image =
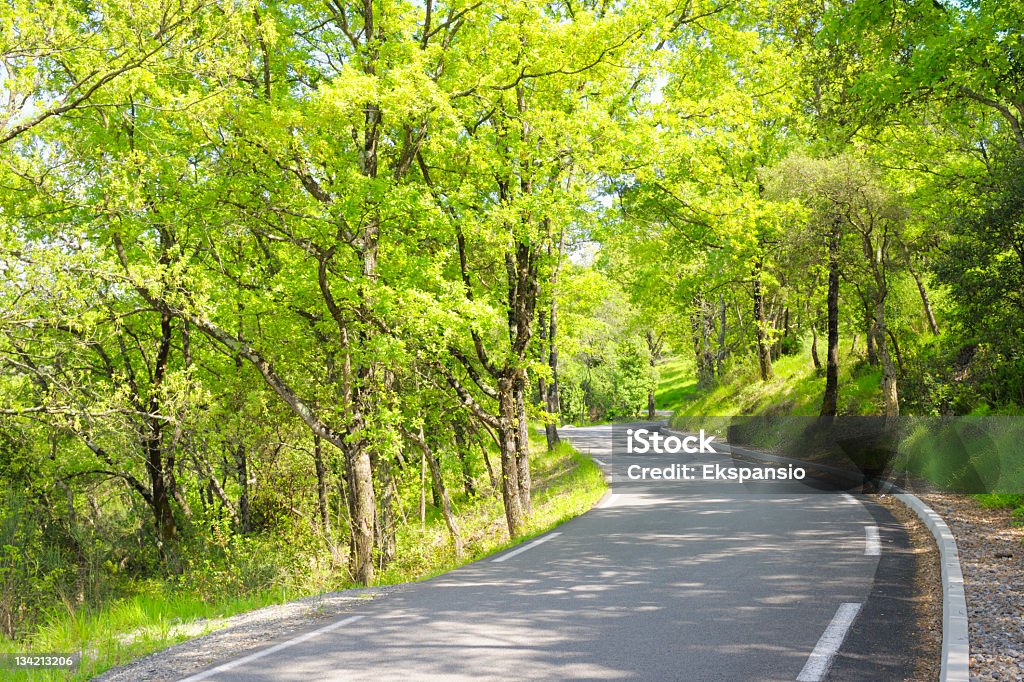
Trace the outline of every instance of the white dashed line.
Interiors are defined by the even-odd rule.
[[[517,549],[502,555],[492,560],[494,562],[503,562],[539,545],[559,535],[559,532],[553,532],[539,539],[529,543]]]
[[[340,628],[363,618],[363,616],[352,616],[317,629],[254,653],[180,680],[180,682],[200,682],[221,673],[262,658],[314,638],[320,635]]]
[[[842,603],[812,652],[797,678],[797,682],[818,682],[823,679],[828,672],[835,657],[850,627],[861,609],[861,603]]]
[[[881,551],[879,528],[876,526],[865,526],[865,549],[864,554],[867,556],[881,556]]]

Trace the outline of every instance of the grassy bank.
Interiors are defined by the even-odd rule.
[[[671,410],[678,416],[786,415],[809,416],[818,415],[825,382],[824,372],[814,369],[809,340],[805,340],[798,353],[778,358],[773,364],[773,379],[761,381],[756,360],[749,356],[731,362],[711,387],[698,387],[692,359],[687,356],[673,357],[660,366],[656,402],[658,408]],[[850,348],[850,341],[844,339],[840,345],[839,414],[877,414],[881,408],[880,369],[866,364],[860,351]],[[819,346],[819,357],[823,357],[824,349]]]
[[[724,437],[728,419],[717,420],[712,417],[757,415],[774,417],[818,415],[824,388],[824,373],[814,369],[809,342],[805,341],[798,353],[780,358],[773,364],[774,378],[762,382],[754,357],[731,364],[712,386],[701,387],[697,385],[693,361],[688,357],[672,357],[659,368],[659,382],[656,398],[658,409],[673,410],[672,424],[683,429],[703,428]],[[840,344],[839,415],[876,415],[882,412],[879,368],[868,365],[862,352],[852,351],[848,340]],[[959,460],[941,444],[926,440],[926,446],[914,448],[914,439],[906,441],[910,470],[942,487],[951,476],[941,464]],[[748,446],[784,453],[787,446],[799,442],[807,459],[827,458],[827,453],[816,453],[803,438],[802,429],[807,423],[796,419],[789,425],[782,419],[771,432],[760,434],[762,440]],[[1012,492],[971,495],[984,507],[1012,509],[1020,523],[1024,523],[1024,494],[1019,494],[1020,486],[1012,479],[1000,481],[1001,485]],[[1014,430],[998,444],[1000,451],[1011,452]],[[977,417],[1000,413],[983,406],[970,412]],[[999,478],[996,474],[982,479],[991,483]],[[981,469],[983,463],[973,460],[973,464]],[[1006,414],[1017,414],[1019,410],[1009,409]]]
[[[44,653],[84,652],[83,663],[74,674],[58,671],[18,672],[0,669],[0,680],[86,680],[114,666],[224,626],[215,619],[327,591],[352,586],[334,571],[329,555],[320,561],[280,573],[274,585],[248,590],[235,580],[216,581],[217,572],[210,568],[210,579],[188,581],[189,588],[173,580],[144,582],[134,585],[134,594],[104,604],[98,608],[67,609],[52,614],[24,640],[0,640],[0,655],[21,652]],[[475,497],[456,491],[453,477],[453,500],[464,545],[464,554],[456,557],[451,539],[438,510],[429,505],[423,525],[418,518],[408,518],[397,533],[400,558],[379,575],[378,585],[423,580],[501,550],[514,543],[507,539],[502,503],[484,479]],[[537,535],[590,509],[607,488],[599,467],[564,443],[553,452],[547,452],[542,437],[533,434],[533,511],[524,536]]]

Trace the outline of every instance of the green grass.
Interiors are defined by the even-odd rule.
[[[735,361],[711,387],[702,388],[697,385],[693,361],[688,357],[672,357],[659,367],[659,384],[656,393],[657,408],[671,410],[678,416],[786,415],[809,416],[818,415],[825,382],[824,373],[814,370],[810,352],[810,341],[806,340],[798,354],[780,357],[773,365],[773,379],[761,381],[755,359],[750,357]],[[864,366],[858,352],[850,352],[848,339],[840,344],[839,408],[840,414],[877,414],[881,408],[880,369]],[[825,355],[822,343],[818,354]]]
[[[1012,494],[990,493],[988,494],[980,494],[971,496],[983,507],[988,508],[993,508],[1012,509],[1012,513],[1016,520],[1013,525],[1024,525],[1024,494]]]
[[[141,594],[109,604],[102,609],[59,616],[37,630],[28,642],[17,643],[8,641],[0,642],[0,653],[37,652],[65,654],[78,651],[85,652],[80,666],[74,674],[58,671],[0,671],[0,679],[9,680],[84,680],[135,658],[217,629],[222,625],[215,620],[271,604],[281,603],[298,596],[283,590],[274,590],[243,598],[227,598],[211,603],[195,595],[172,593],[161,588],[150,594]]]
[[[668,359],[658,367],[659,380],[656,392],[656,405],[658,409],[674,409],[700,398],[701,392],[697,384],[692,360],[675,357]]]
[[[508,539],[501,497],[486,490],[473,500],[463,497],[455,502],[464,549],[462,557],[456,557],[451,539],[438,512],[434,509],[424,530],[416,523],[407,524],[398,535],[399,559],[380,576],[379,584],[391,584],[426,579],[497,552],[533,536],[546,532],[555,526],[588,510],[600,499],[607,487],[601,469],[589,458],[579,454],[564,441],[553,452],[547,452],[544,437],[531,427],[533,510],[522,535],[514,541]],[[498,466],[497,457],[493,456],[494,465]]]
[[[229,595],[217,598],[178,592],[167,585],[156,581],[139,585],[139,594],[103,605],[100,609],[55,613],[25,641],[0,640],[0,653],[85,653],[81,666],[73,673],[57,670],[28,672],[0,669],[0,677],[4,682],[28,680],[86,680],[110,668],[224,626],[217,619],[317,593],[299,585],[281,586],[241,598]],[[438,511],[431,508],[423,528],[411,517],[398,533],[399,559],[379,575],[377,585],[424,580],[483,557],[542,533],[590,509],[607,490],[605,478],[597,465],[565,443],[548,453],[543,438],[531,430],[533,493],[533,511],[522,536],[514,541],[508,539],[500,495],[493,495],[487,485],[473,498],[452,491],[464,546],[463,554],[456,557],[451,539]]]

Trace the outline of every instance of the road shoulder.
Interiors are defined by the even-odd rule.
[[[861,496],[857,498],[866,507],[878,524],[882,548],[873,588],[858,618],[847,636],[827,679],[835,682],[874,679],[918,681],[938,679],[942,640],[942,594],[938,552],[931,534],[912,512],[888,496]],[[879,642],[886,642],[885,649],[893,653],[887,656],[879,655]]]

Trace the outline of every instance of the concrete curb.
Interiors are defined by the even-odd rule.
[[[939,549],[943,587],[943,621],[942,656],[940,678],[943,682],[970,682],[969,665],[970,661],[968,615],[965,597],[964,580],[955,537],[940,515],[914,495],[894,487],[894,496],[906,506],[913,510],[933,534]]]
[[[891,484],[886,484],[885,489],[916,514],[931,532],[935,539],[940,555],[942,585],[943,589],[943,625],[940,682],[970,682],[969,622],[965,596],[964,580],[955,538],[951,530],[938,513],[917,497]],[[832,467],[750,450],[729,445],[730,452],[762,461],[781,463],[798,463],[804,466],[834,473],[850,473]],[[665,429],[678,435],[684,433],[673,429]]]

